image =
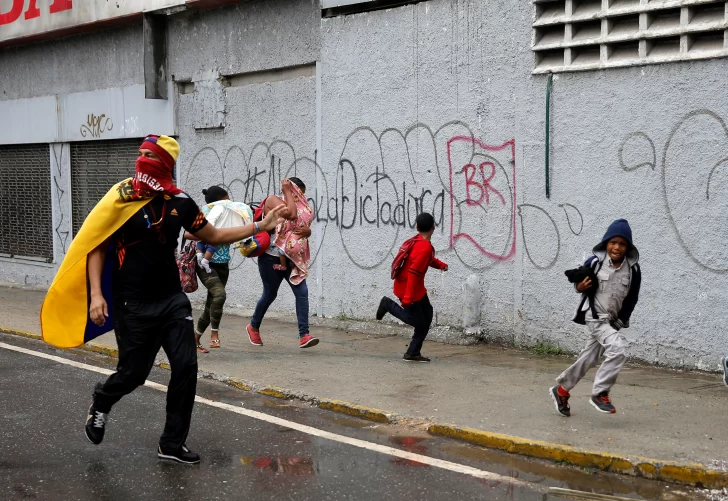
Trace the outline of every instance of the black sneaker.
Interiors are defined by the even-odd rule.
[[[723,369],[723,381],[726,386],[728,386],[728,355],[721,360],[721,364]]]
[[[558,391],[559,386],[558,385],[551,388],[549,392],[558,412],[563,416],[570,417],[570,407],[568,401],[570,397],[570,393],[563,397]]]
[[[612,404],[608,392],[603,392],[597,395],[593,395],[590,400],[590,402],[598,411],[611,414],[616,413],[616,409]]]
[[[404,361],[413,362],[420,362],[425,363],[430,362],[430,358],[424,357],[420,355],[415,356],[411,356],[407,354],[404,354],[403,359]]]
[[[172,460],[186,464],[196,464],[200,462],[200,458],[199,454],[193,452],[188,449],[186,445],[183,444],[177,451],[167,451],[163,450],[161,445],[158,446],[158,458],[163,459]]]
[[[386,302],[387,298],[383,297],[380,301],[380,303],[376,313],[376,320],[382,320],[388,310],[386,306]]]
[[[100,444],[103,440],[105,431],[105,427],[108,419],[108,413],[99,412],[92,404],[89,409],[85,429],[86,436],[89,441],[96,445]]]

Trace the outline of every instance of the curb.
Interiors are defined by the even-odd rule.
[[[77,349],[100,354],[115,358],[118,358],[118,350],[115,348],[94,343],[88,343],[77,348],[63,349],[68,350]],[[26,331],[0,326],[0,332],[3,333],[36,340],[42,340],[42,336],[38,334]]]
[[[283,400],[295,400],[304,402],[321,409],[380,423],[389,424],[397,424],[405,421],[402,417],[392,412],[355,404],[343,401],[318,397],[275,386],[264,385],[234,377],[230,377],[202,370],[198,372],[200,377],[216,381],[238,389]],[[169,365],[165,362],[154,364],[162,368],[168,369]]]
[[[389,424],[394,424],[403,420],[394,413],[378,409],[362,406],[339,400],[321,399],[319,402],[318,407],[322,409],[344,414],[365,419],[372,421]]]
[[[709,489],[720,489],[728,486],[728,472],[717,471],[698,463],[681,463],[641,457],[632,457],[579,449],[568,446],[494,433],[443,423],[430,423],[426,429],[430,435],[451,438],[488,448],[515,454],[609,472]],[[380,423],[391,424],[415,422],[393,412],[359,405],[339,400],[320,398],[280,387],[265,385],[200,370],[199,377],[217,381],[241,390],[279,399],[303,401],[321,409]],[[103,345],[91,343],[74,349],[118,358],[118,349]],[[34,333],[0,326],[0,332],[26,338],[41,340],[41,336]],[[153,364],[160,368],[170,370],[169,364],[163,360]]]
[[[42,336],[38,334],[33,333],[26,331],[9,328],[0,326],[0,332],[17,336],[22,337],[40,340],[42,340]]]
[[[568,446],[532,440],[446,424],[431,424],[427,430],[429,434],[457,439],[488,448],[496,449],[515,454],[583,467],[598,469],[604,471],[666,482],[684,484],[700,488],[718,489],[728,486],[728,472],[715,471],[699,463],[681,463],[641,457],[632,457],[579,449]]]

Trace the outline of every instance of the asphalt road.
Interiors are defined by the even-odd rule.
[[[703,499],[702,493],[655,482],[602,474],[525,459],[427,435],[411,427],[379,425],[307,406],[246,393],[213,381],[199,380],[197,396],[205,401],[196,403],[188,446],[202,455],[202,463],[192,466],[161,461],[156,458],[156,445],[163,426],[165,393],[158,388],[142,387],[123,399],[111,412],[104,443],[94,447],[84,436],[83,427],[94,383],[106,377],[86,367],[68,365],[64,360],[107,370],[113,368],[113,360],[77,352],[55,350],[41,343],[0,334],[0,499],[87,500],[207,500],[222,499],[363,500],[540,500],[563,499],[548,491],[548,487],[561,487],[638,499],[683,500]],[[169,372],[155,368],[149,380],[162,384],[168,382]],[[9,349],[8,345],[64,359],[52,360]],[[401,458],[396,451],[421,455]]]

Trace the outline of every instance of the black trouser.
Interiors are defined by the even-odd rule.
[[[412,356],[417,356],[421,355],[421,348],[430,328],[433,316],[433,309],[426,293],[422,299],[404,308],[389,298],[385,297],[385,301],[387,310],[392,315],[405,323],[414,327],[414,332],[411,342],[407,351],[407,355]]]
[[[117,371],[108,378],[104,384],[97,385],[94,395],[94,406],[99,412],[108,413],[116,402],[144,383],[152,368],[158,352],[161,346],[167,355],[171,368],[171,376],[167,391],[166,424],[159,444],[167,451],[175,451],[185,443],[189,430],[197,383],[197,357],[190,301],[185,294],[181,292],[165,299],[150,301],[116,301],[114,305],[114,325],[119,353]]]

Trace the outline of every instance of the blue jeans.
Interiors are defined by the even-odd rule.
[[[258,259],[258,267],[263,286],[263,293],[258,301],[253,315],[251,319],[251,326],[258,331],[267,310],[276,298],[280,285],[284,279],[288,282],[295,297],[296,311],[299,330],[299,337],[303,337],[310,332],[308,321],[309,309],[308,288],[305,280],[297,285],[291,284],[289,279],[293,266],[289,258],[287,262],[287,270],[275,270],[273,266],[280,263],[279,259],[268,254],[262,254]]]

